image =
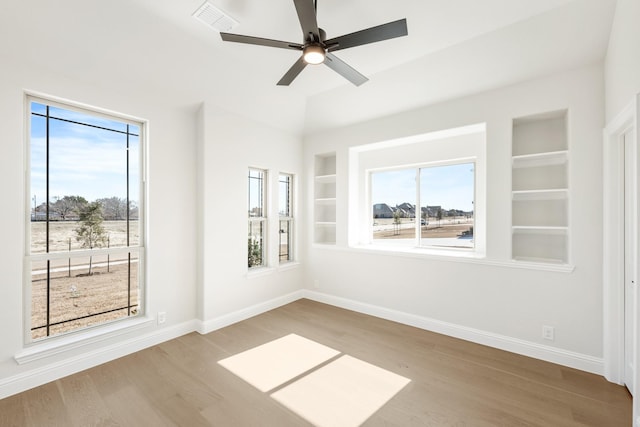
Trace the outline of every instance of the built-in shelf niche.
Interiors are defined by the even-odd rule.
[[[513,166],[512,171],[512,186],[513,191],[530,190],[564,189],[568,188],[567,175],[567,158],[568,152],[564,150],[555,152],[518,156],[514,156],[512,159]]]
[[[514,260],[521,261],[544,263],[563,264],[567,264],[566,255],[568,251],[567,242],[568,242],[566,230],[560,230],[548,229],[544,230],[534,229],[521,229],[515,228],[513,232],[513,246]]]
[[[335,153],[315,155],[314,176],[314,242],[321,244],[336,244],[336,157]]]
[[[568,174],[569,151],[567,133],[567,113],[565,110],[513,119],[512,150],[512,258],[517,261],[524,261],[542,263],[567,264],[569,260],[569,206],[570,196]]]

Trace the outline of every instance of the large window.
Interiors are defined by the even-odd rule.
[[[29,96],[28,101],[29,131],[28,137],[29,157],[29,218],[27,230],[28,243],[26,258],[30,274],[26,284],[30,296],[27,307],[29,330],[27,342],[142,314],[143,209],[142,184],[142,123],[81,108]]]
[[[266,237],[267,227],[266,192],[267,172],[263,170],[250,168],[248,176],[248,267],[251,268],[266,266]]]
[[[371,173],[371,195],[373,203],[372,213],[373,217],[372,238],[373,242],[400,245],[434,247],[443,248],[474,248],[474,163],[463,163],[435,166],[429,166]]]
[[[292,175],[286,174],[280,174],[279,177],[279,262],[281,263],[293,260],[292,245],[293,230],[292,191],[292,183],[293,179]]]
[[[356,146],[349,149],[350,160],[348,218],[347,239],[349,246],[389,251],[414,256],[446,256],[462,258],[483,258],[486,254],[486,125],[479,123],[391,140]]]

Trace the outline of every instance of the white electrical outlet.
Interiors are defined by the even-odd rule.
[[[542,330],[542,337],[543,339],[553,341],[554,339],[554,327],[552,326],[543,325]]]
[[[158,324],[162,324],[166,322],[166,312],[158,312],[157,317],[157,322]]]

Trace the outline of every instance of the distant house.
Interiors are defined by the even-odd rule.
[[[405,202],[401,204],[396,206],[402,213],[402,216],[408,218],[414,218],[415,216],[415,205],[413,205],[407,202]]]
[[[380,203],[378,204],[374,204],[373,207],[373,218],[392,218],[393,216],[393,209],[389,207],[386,203]]]
[[[423,206],[422,211],[423,213],[427,211],[428,217],[436,217],[438,213],[442,208],[440,205],[434,206],[436,205],[432,206],[427,206],[425,209]]]

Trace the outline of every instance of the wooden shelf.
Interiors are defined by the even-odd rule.
[[[315,176],[315,178],[316,182],[321,183],[335,183],[336,181],[336,174],[330,174],[328,175],[321,175]]]
[[[515,233],[530,234],[553,235],[566,235],[568,232],[568,227],[564,226],[513,226],[511,230]]]
[[[569,194],[568,189],[565,188],[561,189],[552,189],[532,190],[528,190],[512,191],[512,199],[515,201],[520,200],[553,200],[568,199]]]
[[[513,156],[512,159],[512,164],[513,168],[522,168],[537,167],[557,165],[561,165],[567,163],[568,157],[568,150],[561,150],[563,151],[545,152],[532,154]]]
[[[524,257],[514,257],[514,261],[521,262],[531,263],[536,264],[551,264],[566,265],[565,261],[561,259],[549,258]]]
[[[334,197],[330,198],[316,198],[315,201],[316,204],[330,205],[336,203],[336,198]]]

